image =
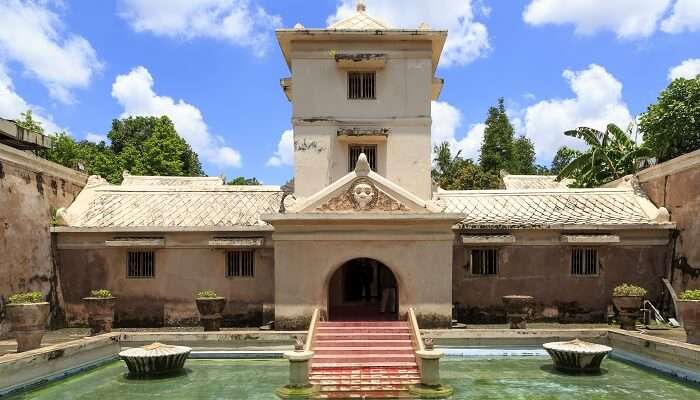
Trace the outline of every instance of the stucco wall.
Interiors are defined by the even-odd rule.
[[[700,150],[698,150],[640,172],[637,176],[641,185],[655,205],[667,208],[671,216],[671,220],[677,224],[678,234],[675,240],[675,250],[671,273],[674,289],[678,291],[700,288],[700,232]]]
[[[604,321],[613,288],[622,283],[629,283],[645,287],[649,292],[648,298],[658,305],[662,291],[662,280],[666,271],[668,246],[660,243],[669,236],[667,232],[660,232],[654,245],[651,237],[635,239],[621,235],[622,244],[610,246],[584,246],[598,249],[599,261],[599,274],[595,276],[572,276],[571,271],[571,246],[557,244],[559,232],[540,232],[535,241],[541,244],[520,244],[501,246],[480,246],[475,248],[499,248],[499,270],[497,276],[473,276],[467,268],[469,252],[475,246],[465,246],[458,242],[454,247],[453,284],[453,300],[456,304],[456,316],[463,323],[493,323],[506,321],[501,298],[506,295],[532,295],[537,303],[536,318],[563,322],[586,321]],[[527,234],[519,234],[521,242],[527,242]]]
[[[276,328],[281,329],[297,329],[306,327],[314,308],[328,309],[329,284],[333,273],[347,261],[357,258],[372,258],[386,265],[393,273],[397,281],[399,298],[399,315],[405,315],[409,307],[414,307],[423,327],[448,327],[451,319],[452,287],[452,249],[453,237],[447,225],[441,227],[429,226],[408,228],[388,225],[373,225],[325,228],[306,225],[293,228],[276,226],[275,239],[275,302]],[[290,233],[287,229],[294,229],[295,233]]]
[[[386,141],[366,137],[362,142],[378,145],[378,161],[377,172],[424,199],[431,198],[430,166],[431,88],[433,75],[432,64],[432,49],[430,41],[403,42],[397,50],[397,43],[377,42],[306,42],[293,44],[292,59],[292,83],[293,121],[295,136],[295,191],[298,196],[305,197],[313,194],[346,174],[348,163],[347,145],[337,135],[338,127],[388,128],[390,132]],[[385,68],[376,71],[376,100],[348,100],[347,95],[347,70],[338,68],[333,53],[386,53],[387,61]]]
[[[229,232],[224,234],[214,232],[161,234],[149,232],[147,237],[162,236],[165,240],[165,248],[153,249],[155,253],[155,277],[151,279],[127,279],[126,257],[128,251],[137,249],[104,247],[104,241],[120,235],[104,233],[58,233],[59,269],[68,325],[81,325],[87,322],[87,314],[81,300],[92,289],[106,288],[119,298],[116,308],[115,326],[126,327],[176,325],[196,325],[200,321],[194,299],[198,291],[208,289],[214,290],[228,300],[224,314],[224,324],[230,326],[260,326],[263,321],[263,311],[271,310],[274,299],[274,257],[267,232],[267,248],[254,249],[255,278],[226,278],[226,249],[208,248],[206,243],[213,236],[238,236]]]
[[[0,337],[6,335],[9,328],[4,321],[4,306],[8,296],[14,293],[35,290],[40,291],[52,300],[52,315],[60,319],[60,309],[56,308],[57,300],[55,290],[56,282],[53,270],[51,239],[49,228],[53,210],[70,204],[85,184],[87,177],[74,171],[10,147],[0,144]]]

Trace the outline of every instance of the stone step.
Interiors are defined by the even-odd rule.
[[[389,368],[379,367],[363,367],[333,368],[311,368],[311,374],[317,375],[346,374],[356,376],[373,375],[402,375],[419,374],[419,370],[417,364],[410,367],[395,368],[393,367]]]
[[[415,399],[415,397],[409,394],[407,390],[399,390],[395,391],[348,391],[322,392],[316,397],[319,399],[361,399],[365,400],[386,399]]]
[[[412,349],[412,342],[410,339],[406,340],[352,340],[317,340],[314,342],[315,348],[339,346],[337,347],[408,347]]]
[[[390,377],[368,378],[356,378],[334,377],[330,377],[314,378],[310,378],[309,380],[312,384],[323,385],[376,385],[381,384],[404,385],[416,384],[420,382],[420,377]]]
[[[347,362],[349,361],[342,362],[320,361],[313,361],[311,365],[312,368],[356,368],[361,367],[402,368],[413,368],[417,367],[415,360],[410,362],[404,361],[363,361],[361,362]]]
[[[318,327],[363,327],[390,326],[407,326],[407,323],[403,321],[334,321],[330,322],[321,322]]]
[[[342,326],[336,327],[330,327],[318,326],[316,333],[319,335],[323,334],[338,333],[399,333],[408,334],[411,332],[407,326],[387,326],[371,327],[367,326],[355,327]]]
[[[315,354],[349,354],[353,355],[362,354],[409,354],[413,356],[414,352],[412,347],[388,346],[390,347],[382,346],[363,347],[355,346],[347,347],[337,346],[320,346],[314,348]]]
[[[317,332],[315,339],[320,341],[331,340],[329,341],[342,340],[363,340],[367,341],[378,340],[410,340],[410,333],[362,333],[354,332],[332,333],[325,333]]]
[[[378,360],[409,362],[411,361],[415,362],[415,357],[413,353],[403,354],[393,354],[395,353],[387,354],[366,353],[366,354],[351,353],[349,354],[315,354],[312,361],[329,362],[360,362],[367,361],[372,362]]]

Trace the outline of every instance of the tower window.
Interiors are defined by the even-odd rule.
[[[374,72],[348,72],[348,99],[355,99],[364,100],[371,99],[375,99],[376,73]]]
[[[348,171],[354,171],[356,166],[357,161],[361,153],[364,153],[366,156],[369,164],[372,171],[377,171],[376,166],[376,161],[377,145],[349,145],[349,162]]]

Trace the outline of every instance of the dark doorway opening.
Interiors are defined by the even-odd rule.
[[[329,285],[328,299],[329,303],[329,321],[369,321],[396,320],[398,315],[398,286],[395,276],[387,266],[376,260],[368,258],[358,258],[349,261],[342,265],[332,276]]]

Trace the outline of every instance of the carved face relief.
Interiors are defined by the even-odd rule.
[[[354,186],[352,193],[355,202],[360,209],[367,209],[372,202],[375,196],[374,189],[370,184],[364,183],[359,183]]]

